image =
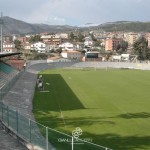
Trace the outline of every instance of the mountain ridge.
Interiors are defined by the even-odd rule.
[[[8,35],[9,34],[29,34],[33,33],[48,32],[56,32],[67,31],[71,31],[74,27],[66,25],[55,25],[39,24],[35,24],[27,23],[27,22],[16,19],[6,16],[2,18],[3,20],[3,30],[4,34]]]
[[[6,16],[5,16],[1,19],[3,19],[3,32],[5,35],[16,34],[35,34],[43,32],[53,33],[62,32],[72,32],[78,29],[82,31],[89,31],[89,29],[92,30],[97,30],[101,29],[107,32],[119,31],[130,32],[150,32],[150,22],[131,21],[124,21],[108,22],[101,24],[88,23],[82,26],[76,27],[78,26],[60,25],[52,25],[44,24],[40,23],[40,24],[27,23],[27,22],[16,19]]]

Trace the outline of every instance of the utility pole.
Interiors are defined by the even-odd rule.
[[[0,25],[1,35],[1,48],[0,52],[3,52],[3,18],[2,20],[3,15],[1,11],[1,13]]]

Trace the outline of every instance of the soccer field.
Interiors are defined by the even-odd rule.
[[[58,69],[54,70],[46,70],[39,73],[43,75],[44,83],[44,90],[50,92],[39,92],[36,86],[36,89],[33,102],[33,112],[35,116],[37,122],[54,129],[70,134],[76,127],[80,127],[83,131],[82,138],[88,138],[92,139],[92,142],[97,144],[111,148],[115,150],[150,150],[150,71],[115,69],[105,70],[101,69],[97,70],[91,69],[76,70]]]

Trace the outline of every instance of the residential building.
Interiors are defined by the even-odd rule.
[[[24,46],[25,51],[26,50],[30,50],[31,49],[31,45],[33,44],[30,43],[25,43]]]
[[[63,58],[72,59],[78,60],[81,59],[81,52],[76,51],[72,50],[74,51],[63,51],[61,54],[61,55]]]
[[[61,39],[68,39],[69,37],[70,36],[66,33],[60,33],[55,35],[59,36]]]
[[[93,44],[92,38],[90,37],[85,37],[84,46],[87,47],[91,47]]]
[[[74,45],[72,43],[66,42],[67,43],[60,44],[59,47],[63,49],[61,50],[65,50],[72,51],[74,50]]]
[[[41,38],[45,44],[46,43],[47,43],[51,45],[57,45],[57,46],[61,44],[62,43],[61,39],[59,35],[42,35]]]
[[[36,42],[38,43],[31,44],[31,50],[34,50],[38,52],[39,53],[45,53],[46,46],[45,43],[40,42]]]
[[[145,38],[146,38],[148,42],[148,46],[150,49],[150,33],[146,33]]]
[[[13,42],[13,36],[9,35],[3,35],[3,42]]]
[[[16,52],[18,50],[15,48],[15,44],[12,42],[4,42],[3,45],[3,52]]]
[[[20,42],[24,44],[25,43],[29,43],[29,41],[30,37],[26,36],[22,36],[24,37],[18,37],[17,40],[22,41]]]
[[[111,51],[116,50],[119,43],[123,41],[123,39],[119,38],[114,38],[112,39],[107,39],[105,42],[105,50],[107,51]]]
[[[125,35],[125,41],[127,41],[129,45],[129,46],[133,46],[133,45],[138,38],[139,37],[138,33],[131,32]]]

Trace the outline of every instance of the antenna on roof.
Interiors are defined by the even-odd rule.
[[[1,13],[0,25],[1,33],[1,48],[0,52],[3,52],[3,18],[2,20],[3,15],[1,11]]]

